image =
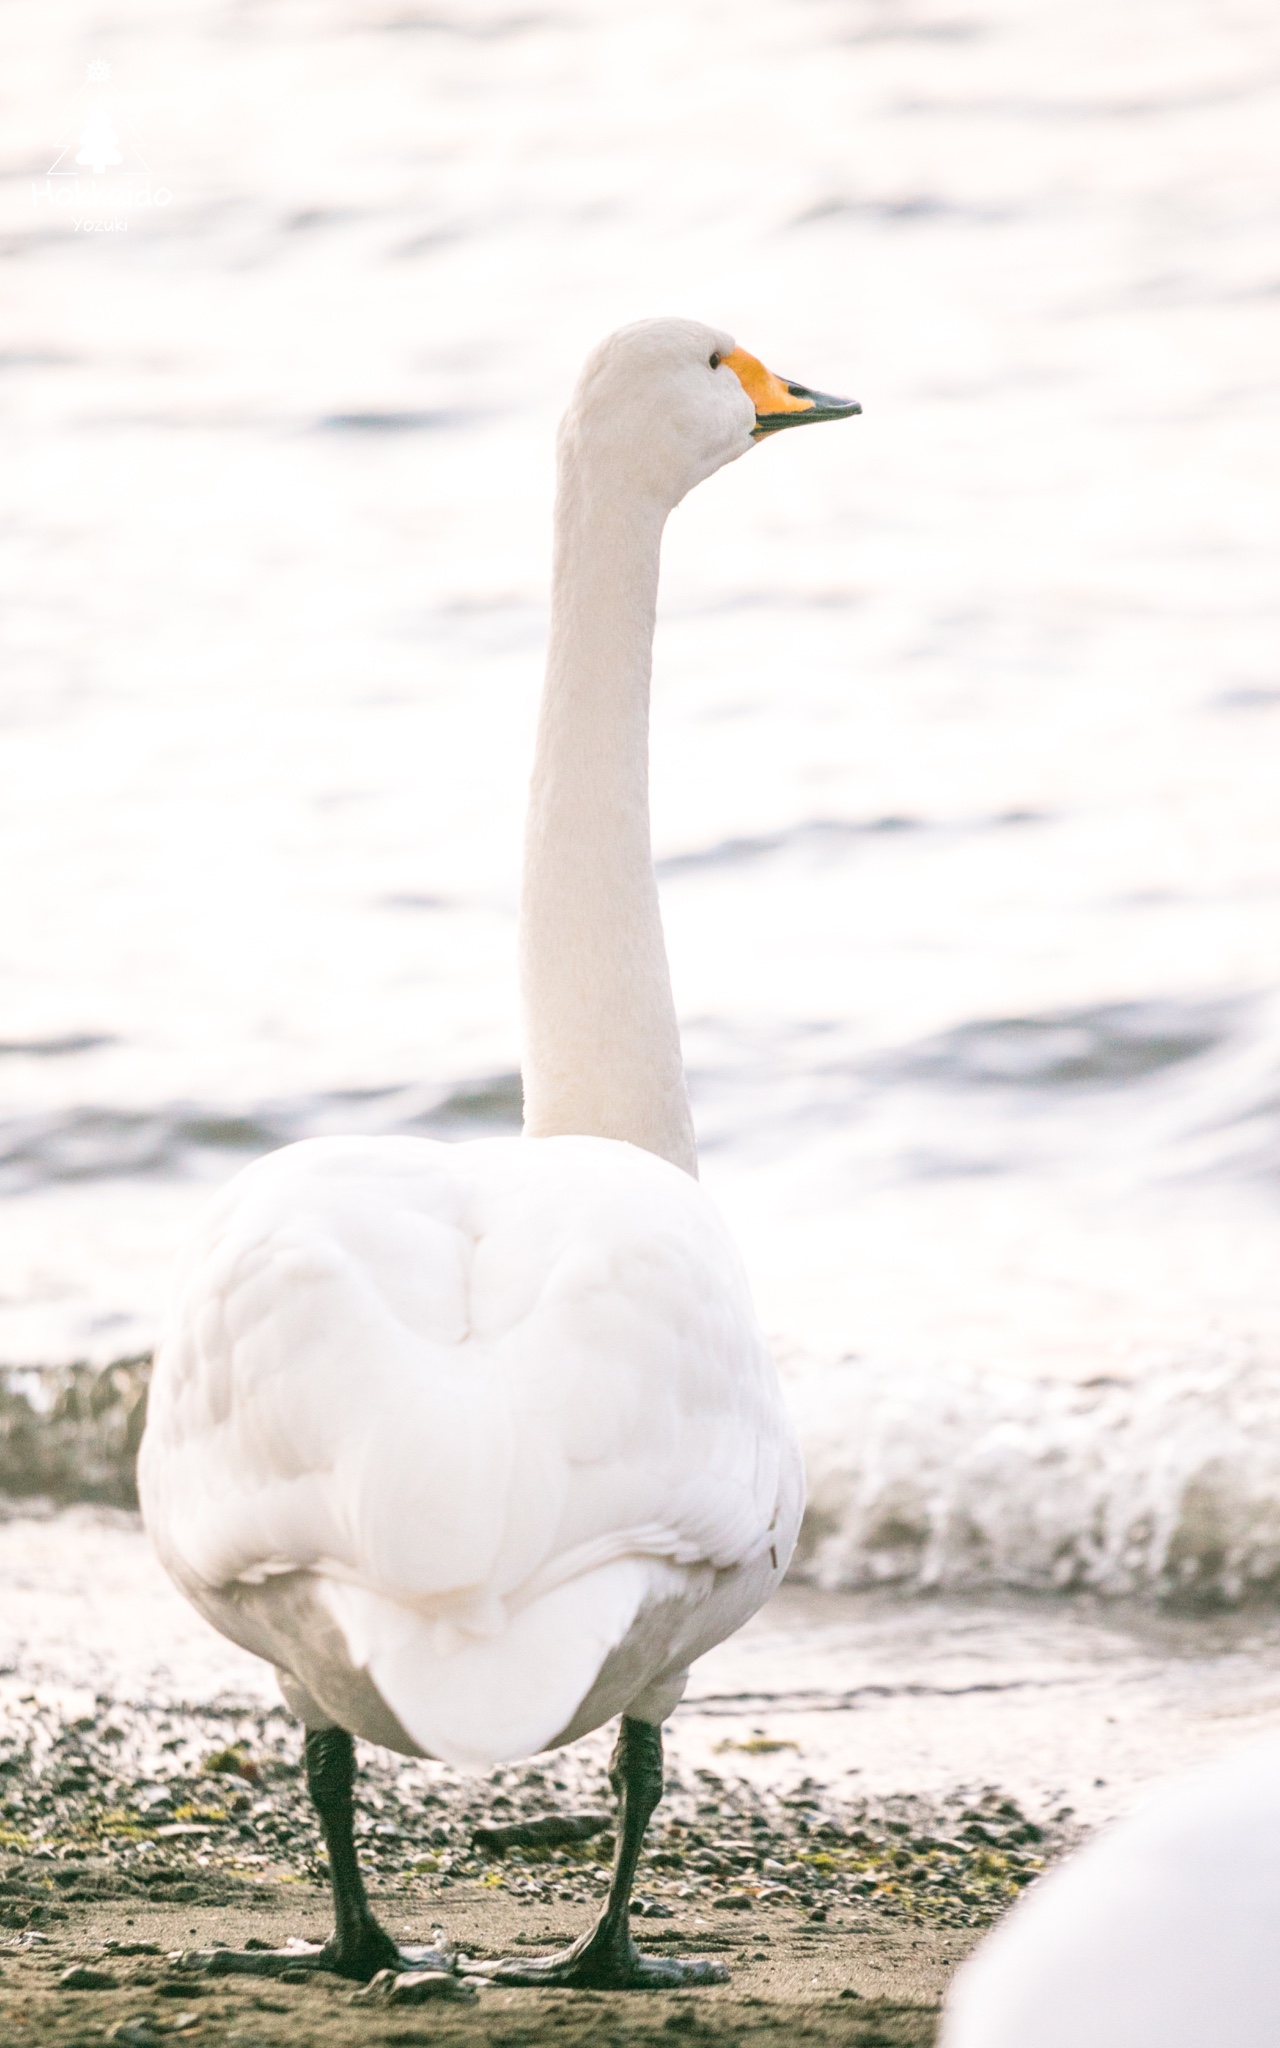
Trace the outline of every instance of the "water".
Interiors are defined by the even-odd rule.
[[[1280,1579],[1280,1296],[1274,1283],[1280,1046],[1280,684],[1273,546],[1280,310],[1275,261],[1280,22],[1268,5],[896,0],[576,5],[569,8],[141,5],[94,18],[58,0],[16,22],[3,80],[3,202],[16,304],[0,377],[11,451],[0,484],[8,599],[0,818],[0,1361],[107,1363],[153,1342],[172,1248],[208,1189],[261,1148],[319,1130],[507,1130],[517,1120],[514,913],[519,833],[545,622],[552,428],[587,346],[621,320],[672,310],[720,321],[782,372],[862,399],[862,420],[764,447],[705,486],[671,521],[655,668],[654,839],[707,1183],[738,1233],[805,1432],[814,1497],[801,1568],[822,1586],[1057,1589],[1235,1603]],[[87,61],[101,58],[172,202],[88,235],[42,185]]]

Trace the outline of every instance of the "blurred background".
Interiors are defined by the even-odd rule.
[[[1261,0],[443,0],[71,5],[11,10],[1,88],[5,251],[0,989],[0,1439],[10,1492],[128,1499],[128,1447],[174,1246],[209,1189],[257,1152],[304,1134],[348,1130],[470,1135],[519,1127],[514,918],[522,809],[545,632],[554,426],[588,347],[622,321],[671,312],[719,323],[782,374],[862,400],[862,420],[762,447],[700,489],[669,525],[654,683],[654,842],[706,1181],[741,1241],[806,1437],[814,1499],[798,1569],[822,1586],[1073,1589],[1229,1604],[1280,1587],[1280,994],[1276,468],[1280,426],[1280,15]]]

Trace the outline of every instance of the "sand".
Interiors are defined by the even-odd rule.
[[[707,1931],[679,1921],[662,1924],[654,1952],[713,1955],[731,1967],[729,1984],[678,1992],[605,1994],[496,1988],[482,1990],[466,2003],[432,2003],[428,2008],[372,2008],[352,2003],[353,1987],[329,1976],[288,1984],[273,1979],[205,1980],[182,1970],[171,1958],[193,1948],[318,1937],[328,1928],[328,1899],[320,1886],[280,1886],[247,1904],[163,1906],[142,1902],[72,1905],[67,1919],[46,1934],[13,1936],[0,1951],[0,2037],[6,2044],[115,2042],[133,2048],[167,2037],[230,2048],[306,2043],[343,2048],[349,2043],[645,2043],[687,2038],[746,2043],[810,2038],[849,2044],[922,2047],[934,2039],[937,2008],[948,1974],[977,1935],[903,1923],[871,1910],[816,1926],[788,1908],[734,1915],[732,1927]],[[430,1942],[440,1928],[473,1957],[542,1947],[550,1938],[580,1931],[586,1911],[529,1907],[468,1886],[435,1915],[395,1890],[377,1890],[375,1907],[401,1940]],[[77,1963],[111,1975],[115,1989],[63,1990],[58,1978]]]

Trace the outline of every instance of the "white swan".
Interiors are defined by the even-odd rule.
[[[1231,2048],[1276,2048],[1280,2033],[1280,1743],[1271,1738],[1160,1787],[1135,1815],[1105,1832],[1030,1892],[957,1973],[946,2002],[939,2048]]]
[[[667,515],[691,487],[774,431],[859,410],[775,378],[724,334],[689,321],[653,320],[615,333],[589,359],[560,433],[552,626],[527,829],[521,922],[526,1138],[451,1145],[413,1139],[328,1139],[289,1146],[243,1171],[214,1202],[184,1258],[171,1323],[156,1363],[138,1481],[147,1525],[164,1566],[214,1627],[276,1665],[286,1699],[307,1725],[307,1772],[330,1852],[338,1926],[318,1962],[362,1978],[400,1955],[368,1912],[351,1836],[352,1736],[468,1766],[557,1746],[623,1713],[613,1778],[623,1804],[614,1884],[600,1925],[563,1957],[509,1966],[508,1976],[590,1984],[674,1982],[714,1968],[638,1958],[627,1929],[629,1889],[644,1826],[661,1790],[660,1724],[681,1696],[689,1662],[740,1626],[776,1588],[791,1555],[803,1504],[800,1460],[736,1251],[700,1187],[650,849],[647,721],[660,540]]]

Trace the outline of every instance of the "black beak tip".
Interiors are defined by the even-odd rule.
[[[828,394],[812,393],[815,404],[815,412],[820,419],[830,419],[848,417],[861,414],[862,408],[860,401],[842,399]]]
[[[787,387],[794,396],[813,400],[812,406],[803,410],[767,415],[758,415],[753,437],[758,439],[787,428],[845,418],[862,414],[861,402],[842,399],[792,384]]]

